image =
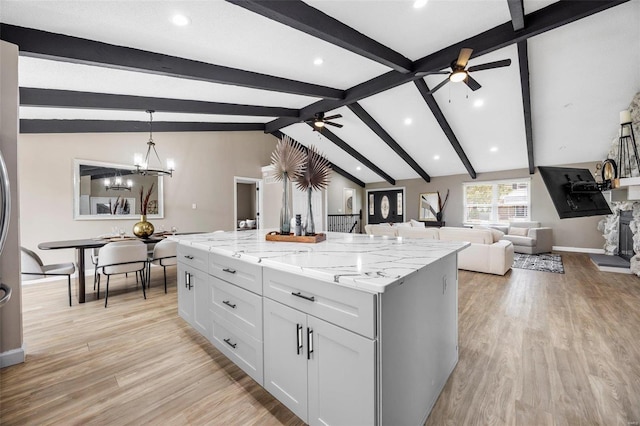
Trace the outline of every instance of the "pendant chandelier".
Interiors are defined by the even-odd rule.
[[[136,168],[136,172],[141,175],[152,176],[162,176],[167,175],[171,177],[173,172],[175,169],[175,164],[173,159],[167,159],[167,165],[166,169],[162,169],[162,163],[156,149],[152,134],[152,114],[156,111],[152,110],[145,111],[150,115],[149,123],[150,131],[149,140],[147,143],[148,148],[146,154],[143,159],[142,154],[135,154],[134,159],[134,164]],[[154,160],[154,156],[158,167],[154,167],[150,162]],[[154,155],[151,156],[152,150]]]
[[[117,170],[113,179],[109,178],[104,178],[104,185],[106,190],[125,191],[131,191],[133,184],[132,179],[127,179],[125,183],[122,178],[122,177]]]

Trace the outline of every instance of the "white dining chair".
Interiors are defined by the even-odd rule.
[[[178,243],[175,241],[165,239],[155,244],[152,256],[149,258],[147,276],[147,281],[150,286],[150,269],[152,264],[155,265],[162,266],[164,274],[164,290],[167,294],[167,282],[166,267],[178,264],[177,263],[177,247]]]
[[[72,306],[71,276],[75,271],[75,266],[73,262],[65,263],[44,265],[39,256],[34,252],[21,246],[21,268],[22,280],[32,280],[46,277],[47,276],[67,276],[68,284],[68,289],[69,305]]]
[[[99,249],[98,267],[99,271],[97,286],[97,296],[99,299],[100,285],[100,274],[107,275],[107,280],[105,292],[105,309],[108,303],[109,284],[111,275],[124,274],[133,272],[140,276],[144,298],[146,299],[145,282],[146,280],[145,273],[147,265],[147,249],[146,244],[141,241],[132,240],[132,241],[115,242],[109,243]]]

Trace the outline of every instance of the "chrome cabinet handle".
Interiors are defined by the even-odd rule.
[[[304,295],[300,292],[292,292],[291,294],[294,296],[308,300],[314,302],[315,300],[315,296],[306,296]]]
[[[232,304],[230,301],[226,300],[221,303],[225,304],[230,307],[234,309],[236,308],[236,304]]]
[[[184,257],[190,260],[193,260],[194,258],[194,256],[190,255],[184,255]]]
[[[11,287],[8,286],[3,283],[0,283],[0,288],[4,293],[3,297],[1,298],[0,299],[0,307],[1,307],[7,303],[11,298],[12,291]]]
[[[11,212],[11,200],[9,176],[4,159],[0,152],[0,179],[2,202],[1,206],[2,210],[0,218],[0,252],[1,252],[6,241],[8,232]]]
[[[236,270],[228,268],[224,268],[223,271],[226,272],[233,274],[237,273],[236,272]]]
[[[303,328],[301,324],[296,324],[296,329],[297,349],[297,355],[300,355],[303,347]]]
[[[227,339],[223,339],[223,341],[233,348],[235,349],[237,345],[237,343],[231,343],[230,338],[225,338]]]
[[[311,328],[307,328],[308,347],[307,348],[307,359],[309,360],[311,359],[311,355],[313,352],[313,331]]]
[[[189,291],[192,287],[191,279],[191,275],[189,272],[185,272],[185,287],[189,289]]]

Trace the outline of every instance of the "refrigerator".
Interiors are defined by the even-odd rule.
[[[1,150],[0,152],[0,198],[1,202],[0,211],[0,255],[1,255],[6,241],[9,228],[9,224],[11,211],[11,200],[10,187],[7,169]],[[10,300],[12,291],[11,287],[2,281],[2,271],[0,268],[0,308],[6,304]]]

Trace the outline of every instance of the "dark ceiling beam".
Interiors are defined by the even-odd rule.
[[[59,90],[20,87],[20,105],[38,107],[56,107],[90,109],[145,111],[150,109],[159,112],[190,113],[232,115],[277,117],[281,116],[298,117],[298,110],[289,108],[247,105],[190,100],[161,98],[99,93]]]
[[[326,14],[298,0],[226,0],[231,3],[320,39],[382,64],[402,73],[411,72],[413,64],[411,60],[386,46],[372,39]]]
[[[20,54],[25,56],[119,69],[215,83],[224,84],[330,99],[341,99],[344,95],[343,91],[323,86],[217,65],[136,49],[49,32],[6,24],[0,24],[0,39],[18,45]]]
[[[365,183],[359,179],[347,172],[343,169],[331,162],[330,162],[330,167],[333,171],[342,176],[361,187],[365,188]],[[286,135],[280,131],[275,131],[272,135],[279,139],[281,139]],[[292,137],[291,139],[298,144],[307,152],[309,149],[294,139]]]
[[[530,90],[529,73],[528,56],[527,41],[525,40],[517,43],[520,72],[520,74],[523,108],[526,142],[528,159],[529,173],[533,175],[535,166],[534,161],[534,156],[532,130],[532,124],[531,101]]]
[[[467,170],[467,171],[471,178],[475,179],[477,177],[474,169],[460,144],[438,105],[424,80],[420,79],[413,82],[429,107],[432,113],[445,134]]]
[[[518,31],[523,29],[525,25],[524,20],[524,11],[523,0],[507,0],[512,22],[513,27],[514,31]]]
[[[24,134],[29,133],[110,133],[133,132],[149,132],[149,123],[138,121],[83,120],[59,120],[37,119],[20,119],[20,133]],[[264,131],[264,123],[218,123],[196,122],[153,122],[153,132],[188,132],[211,131]]]
[[[325,127],[323,127],[317,131],[336,145],[361,163],[372,171],[377,174],[390,184],[395,185],[396,181],[390,176],[365,157],[349,145],[343,140]],[[307,123],[311,128],[315,128],[312,123]]]
[[[412,157],[394,140],[392,136],[388,134],[372,116],[366,112],[366,111],[358,102],[348,105],[348,108],[379,137],[401,158],[427,182],[430,182],[430,177]]]
[[[450,66],[451,61],[457,57],[461,48],[465,47],[474,48],[473,57],[479,56],[567,24],[629,1],[628,0],[562,0],[544,8],[527,15],[527,27],[520,31],[514,32],[511,21],[503,24],[417,60],[414,64],[414,72],[425,72],[438,71]],[[300,110],[300,119],[282,117],[266,124],[266,132],[271,132],[303,120],[313,118],[315,113],[330,111],[420,78],[412,74],[403,74],[393,71],[384,74],[346,90],[344,99],[338,100],[322,99]]]

